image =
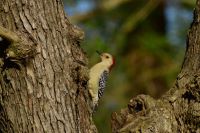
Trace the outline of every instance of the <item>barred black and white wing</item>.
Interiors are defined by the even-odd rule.
[[[105,70],[105,72],[104,70],[100,77],[99,82],[98,96],[99,100],[101,98],[104,92],[106,85],[107,80],[108,78],[109,72]]]

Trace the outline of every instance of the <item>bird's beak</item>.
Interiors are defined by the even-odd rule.
[[[96,49],[96,53],[100,56],[103,54],[97,50]]]

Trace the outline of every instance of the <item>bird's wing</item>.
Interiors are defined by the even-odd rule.
[[[99,99],[102,97],[104,90],[105,89],[107,80],[109,73],[106,69],[105,72],[104,70],[100,77],[99,82],[98,96]]]

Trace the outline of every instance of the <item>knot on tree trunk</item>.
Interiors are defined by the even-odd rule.
[[[145,115],[146,111],[151,107],[155,106],[155,100],[151,97],[147,95],[139,95],[135,98],[132,98],[129,103],[128,106],[129,113],[136,115],[140,114],[141,115]]]
[[[19,33],[15,33],[5,28],[0,26],[0,67],[6,69],[4,68],[16,67],[14,68],[19,68],[20,65],[28,61],[28,59],[32,58],[33,57],[37,54],[36,50],[36,46],[37,44],[35,40],[31,35],[23,36]]]
[[[173,126],[177,124],[175,123],[171,123],[171,120],[175,118],[170,110],[172,106],[168,103],[164,101],[158,100],[156,100],[151,97],[147,95],[140,95],[135,98],[132,98],[129,103],[127,108],[122,110],[121,111],[120,113],[116,113],[116,112],[112,114],[112,132],[116,132],[120,133],[125,132],[153,132],[158,132],[156,131],[163,132],[171,132]]]
[[[85,36],[85,34],[83,30],[77,26],[75,25],[70,25],[69,30],[69,32],[68,32],[71,39],[78,43],[80,46],[80,43],[84,40]]]

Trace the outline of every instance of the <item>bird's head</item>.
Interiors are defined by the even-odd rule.
[[[96,51],[100,56],[102,62],[104,62],[109,68],[109,70],[111,70],[115,64],[115,60],[113,56],[111,54],[107,53],[101,53],[98,51]]]

